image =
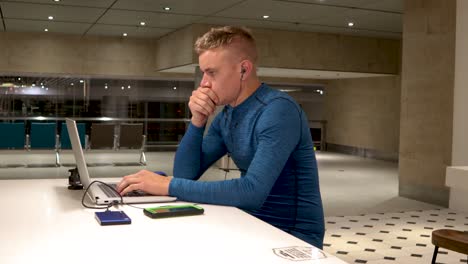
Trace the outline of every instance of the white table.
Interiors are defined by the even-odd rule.
[[[327,264],[344,262],[328,254],[322,259],[296,262],[280,257],[272,249],[295,246],[308,247],[312,246],[236,208],[210,205],[201,205],[205,210],[205,215],[162,219],[151,219],[144,215],[142,210],[127,206],[120,207],[132,220],[132,225],[100,226],[94,218],[94,210],[83,208],[81,204],[82,191],[72,191],[67,189],[67,179],[50,179],[45,180],[0,180],[0,264],[21,263],[123,263],[127,262],[136,263],[249,263],[318,263]],[[313,247],[312,254],[320,256],[320,252]],[[158,206],[164,204],[147,204],[140,207]]]

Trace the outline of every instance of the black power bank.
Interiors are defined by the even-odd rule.
[[[95,215],[96,220],[101,224],[99,225],[116,225],[127,224],[131,224],[131,219],[122,211],[106,211],[104,212],[96,212]]]

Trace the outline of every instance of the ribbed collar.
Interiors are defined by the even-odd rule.
[[[267,92],[268,88],[269,88],[265,83],[261,83],[261,85],[245,100],[240,104],[235,107],[228,105],[225,106],[225,110],[229,112],[235,111],[237,113],[236,114],[245,112],[255,104],[259,99],[263,97],[262,95]]]

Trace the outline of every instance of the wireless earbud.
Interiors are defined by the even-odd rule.
[[[246,74],[246,70],[242,65],[241,68],[241,72],[240,70],[241,77],[240,75],[239,89],[235,100],[234,105],[237,106],[237,102],[239,98],[240,94],[242,90],[242,86],[244,77],[245,72]]]
[[[241,80],[243,80],[243,77],[246,71],[246,70],[243,66],[241,69]]]

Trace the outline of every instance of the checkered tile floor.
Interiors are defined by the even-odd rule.
[[[392,213],[371,214],[355,216],[342,216],[326,217],[326,232],[324,242],[324,250],[349,263],[366,263],[371,264],[390,263],[397,264],[408,263],[412,264],[425,263],[431,263],[434,247],[431,242],[431,234],[434,229],[455,229],[468,232],[468,214],[456,212],[449,209],[440,209],[438,210],[415,211]],[[436,263],[467,263],[468,256],[440,248]]]

